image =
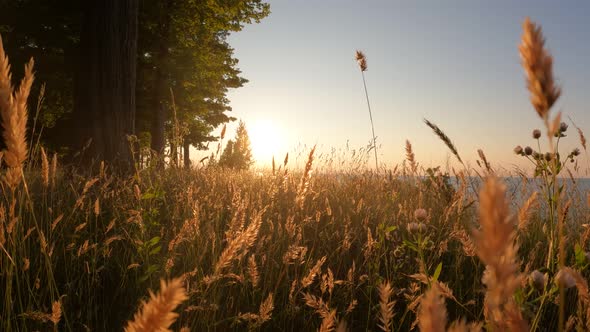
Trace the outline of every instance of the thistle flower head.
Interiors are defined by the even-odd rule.
[[[523,153],[523,148],[519,145],[514,148],[514,153],[518,155],[522,155]]]
[[[530,275],[529,278],[530,282],[535,288],[539,290],[543,290],[547,281],[547,274],[542,273],[538,270],[534,270]]]
[[[421,222],[427,219],[428,215],[427,211],[425,209],[421,208],[414,210],[414,217],[417,221]]]
[[[552,159],[552,154],[548,152],[547,152],[544,157],[545,157],[546,162],[547,161],[551,161]]]
[[[561,133],[566,132],[568,128],[568,124],[564,122],[561,122],[560,125],[559,130]]]
[[[539,139],[541,135],[541,131],[539,129],[535,129],[535,131],[534,129],[532,135],[534,139]]]
[[[532,155],[533,151],[533,150],[530,146],[526,146],[524,149],[524,151],[525,155],[529,156]]]

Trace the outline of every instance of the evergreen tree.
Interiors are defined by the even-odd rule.
[[[230,139],[227,143],[225,148],[221,156],[218,164],[221,166],[226,167],[232,167],[233,163],[233,152],[234,142]]]
[[[219,165],[225,167],[244,170],[249,168],[253,163],[250,139],[244,122],[240,121],[236,132],[235,141],[229,140],[220,158]]]

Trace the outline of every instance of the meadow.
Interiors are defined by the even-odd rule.
[[[542,141],[547,150],[517,147],[514,152],[531,161],[535,169],[512,176],[518,185],[510,192],[482,150],[475,169],[465,165],[448,135],[434,123],[426,122],[462,165],[455,169],[423,168],[409,141],[405,144],[406,160],[394,168],[373,170],[353,163],[337,171],[323,170],[312,149],[307,151],[304,169],[291,169],[288,156],[262,172],[238,171],[215,166],[187,169],[172,165],[137,167],[129,177],[103,162],[84,169],[61,163],[58,155],[49,154],[27,132],[27,100],[33,77],[31,62],[18,89],[11,87],[8,60],[0,47],[0,105],[6,149],[3,154],[0,206],[0,287],[4,290],[0,304],[0,330],[7,331],[226,331],[230,330],[297,331],[530,331],[587,331],[590,327],[588,228],[588,206],[585,189],[575,190],[579,159],[585,157],[580,150],[559,151],[559,140],[575,131],[549,110],[561,93],[553,81],[552,62],[539,27],[526,20],[520,49],[532,104],[541,120],[531,126],[531,144]],[[586,150],[584,133],[578,128],[581,149]],[[371,150],[358,163],[367,163]]]

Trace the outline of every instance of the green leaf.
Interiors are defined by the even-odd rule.
[[[155,199],[159,199],[164,198],[165,194],[166,193],[162,190],[157,188],[149,188],[146,192],[141,195],[141,199],[144,200]]]
[[[158,254],[161,250],[161,246],[158,246],[154,248],[149,252],[149,256],[152,256]]]
[[[442,270],[442,262],[440,262],[437,266],[433,275],[432,278],[434,281],[438,281],[438,279]]]
[[[407,240],[404,240],[403,242],[405,246],[417,252],[418,250],[418,248],[414,243]]]
[[[157,236],[151,239],[145,244],[147,248],[150,248],[159,243],[159,242],[161,238]]]
[[[150,192],[146,192],[142,194],[141,197],[142,200],[146,200],[155,198],[157,196],[154,193]]]
[[[387,234],[391,232],[392,232],[397,229],[397,226],[390,226],[385,229],[385,233]]]
[[[575,255],[576,267],[579,268],[583,267],[586,263],[587,258],[585,253],[581,246],[578,244],[576,244],[574,248]]]

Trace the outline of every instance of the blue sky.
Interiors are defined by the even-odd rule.
[[[564,92],[554,111],[562,111],[590,134],[590,119],[587,93],[590,86],[590,19],[590,1],[346,1],[324,0],[318,1],[270,0],[272,14],[259,24],[249,26],[229,38],[243,74],[251,82],[229,94],[234,116],[244,120],[255,138],[254,149],[271,141],[277,157],[302,145],[318,145],[321,150],[364,147],[371,140],[371,131],[360,73],[354,59],[355,49],[364,50],[368,60],[367,82],[380,149],[380,161],[391,167],[403,160],[405,139],[412,141],[418,161],[427,166],[445,164],[450,152],[421,121],[426,118],[439,125],[455,143],[463,158],[474,163],[478,148],[482,148],[493,163],[510,169],[514,165],[527,165],[512,153],[513,146],[533,144],[529,133],[542,124],[529,102],[517,48],[520,39],[522,22],[526,16],[542,25],[548,47],[555,58],[554,73]],[[271,153],[268,147],[255,153],[262,165],[270,164]],[[563,146],[568,149],[578,144],[578,137],[571,131]],[[273,137],[263,138],[270,122],[275,127]],[[233,132],[234,125],[228,127],[228,132]]]

